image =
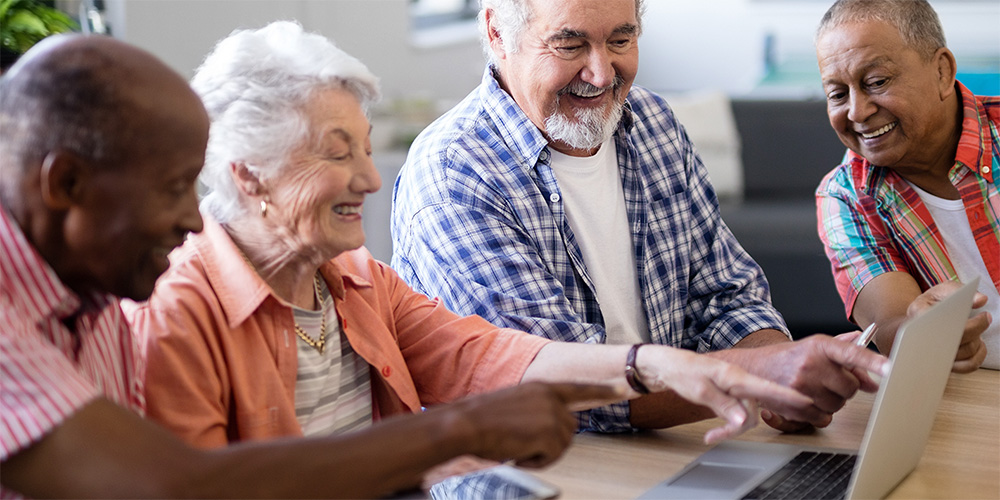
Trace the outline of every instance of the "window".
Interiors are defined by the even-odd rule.
[[[413,21],[413,27],[417,29],[437,27],[448,24],[475,19],[479,9],[479,0],[411,0],[411,14]]]

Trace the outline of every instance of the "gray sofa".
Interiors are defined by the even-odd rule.
[[[843,306],[834,286],[829,264],[817,234],[814,191],[822,177],[834,167],[844,155],[845,149],[828,123],[824,101],[782,100],[736,100],[730,102],[742,145],[741,154],[744,176],[743,198],[739,201],[722,201],[721,208],[723,218],[744,247],[763,269],[770,283],[773,303],[783,315],[794,336],[800,337],[813,333],[839,333],[855,329],[845,318]]]

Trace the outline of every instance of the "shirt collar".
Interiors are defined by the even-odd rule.
[[[15,308],[27,315],[36,323],[53,316],[61,320],[72,316],[80,312],[85,301],[63,283],[55,272],[27,239],[17,224],[10,216],[5,208],[0,208],[0,238],[7,256],[0,260],[2,267],[0,275],[4,283],[4,291]],[[91,293],[86,298],[87,304],[98,309],[102,308],[114,298],[100,293]],[[15,289],[37,291],[37,293],[13,293]],[[13,265],[15,259],[19,259],[18,265]],[[8,258],[12,265],[8,266]]]
[[[990,124],[985,108],[971,91],[960,82],[956,81],[956,88],[959,92],[963,113],[962,130],[956,153],[956,165],[951,172],[952,178],[956,175],[955,170],[963,166],[992,184],[995,173],[995,167],[992,163],[993,154],[990,133]]]
[[[541,153],[548,145],[547,140],[538,128],[528,117],[515,101],[500,85],[495,68],[490,64],[485,70],[480,88],[480,97],[484,104],[485,111],[499,130],[499,136],[507,142],[509,147],[519,155],[518,164],[534,167]]]
[[[269,296],[280,301],[268,284],[259,276],[222,226],[209,216],[205,215],[203,232],[189,236],[189,243],[198,254],[203,264],[207,278],[213,289],[226,316],[230,328],[236,328],[258,310]],[[345,280],[357,286],[368,286],[369,282],[362,277],[347,273],[333,260],[320,266],[321,274],[325,279],[334,298],[341,301],[345,296]],[[182,249],[176,258],[182,259],[186,251]]]

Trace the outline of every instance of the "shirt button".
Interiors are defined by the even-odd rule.
[[[387,378],[391,375],[392,371],[391,367],[387,365],[382,368],[381,372],[383,376],[383,377]]]
[[[554,203],[558,203],[559,202],[561,198],[559,194],[557,193],[551,193],[549,197],[550,202]]]
[[[991,170],[990,167],[987,166],[983,166],[981,170],[983,174],[989,174]]]
[[[547,161],[549,157],[549,153],[547,151],[543,150],[540,154],[539,157],[541,161]]]

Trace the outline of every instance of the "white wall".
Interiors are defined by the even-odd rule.
[[[335,41],[340,47],[361,60],[380,78],[384,92],[388,98],[413,95],[434,99],[452,99],[463,96],[480,81],[484,64],[478,42],[471,36],[458,43],[416,47],[411,42],[408,0],[108,0],[108,16],[114,35],[153,52],[182,74],[189,77],[215,43],[235,29],[260,27],[275,19],[297,19],[306,30],[320,33]]]

